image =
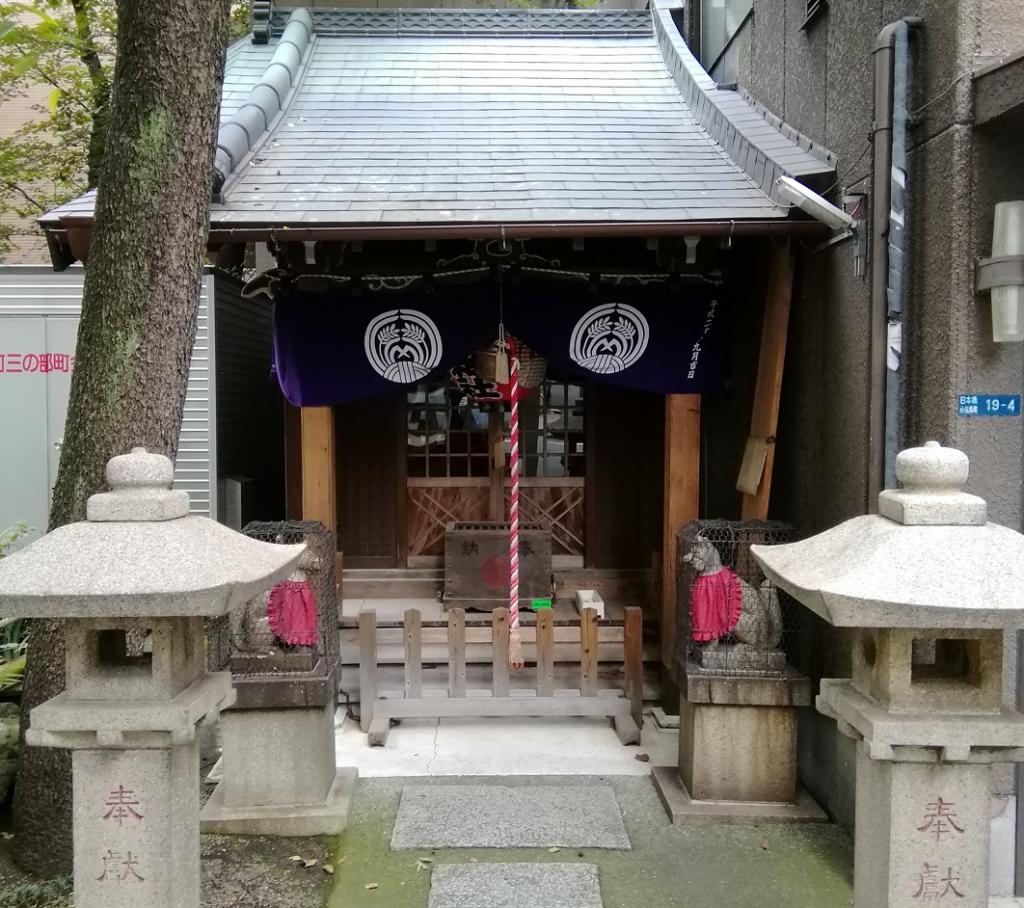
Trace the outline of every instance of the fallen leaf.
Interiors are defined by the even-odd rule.
[[[417,862],[417,871],[430,870],[430,864],[422,859]]]
[[[474,857],[469,858],[469,862],[474,864],[478,863],[478,859]]]
[[[422,862],[427,863],[431,863],[433,862],[433,858],[429,857],[421,857],[418,859]]]
[[[343,863],[347,860],[347,856],[343,855],[336,859],[337,864],[338,863]]]
[[[367,883],[363,885],[366,890],[374,890],[378,888],[378,883],[375,882],[371,883]]]
[[[324,872],[330,875],[334,875],[335,869],[332,864],[323,864],[322,868]]]
[[[557,853],[561,850],[560,849],[559,847],[551,847],[547,850],[551,853]]]
[[[761,842],[760,847],[761,849],[766,851],[770,850],[768,841],[766,840],[765,840]]]
[[[295,862],[302,862],[306,859],[299,855],[294,855],[289,858],[290,861]]]
[[[634,759],[641,762],[649,762],[650,758],[649,754],[645,753],[638,753],[634,755]]]
[[[304,859],[303,862],[303,867],[307,869],[316,865],[320,862],[316,859]]]
[[[0,839],[6,840],[8,841],[14,839],[14,834],[9,832],[0,833]]]

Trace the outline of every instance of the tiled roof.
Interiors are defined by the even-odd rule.
[[[217,161],[227,180],[210,210],[213,228],[283,226],[664,222],[785,218],[789,213],[771,198],[775,177],[785,173],[808,182],[831,177],[832,159],[794,132],[787,135],[741,93],[717,88],[682,43],[668,11],[464,10],[315,10],[292,13],[313,21],[313,37],[283,50],[279,33],[285,22],[275,11],[269,45],[239,44],[229,53],[222,108],[221,150]],[[288,68],[290,78],[277,83],[267,111],[252,110],[270,96],[267,76]],[[71,208],[86,213],[92,205],[87,197],[42,219],[51,223]],[[286,68],[276,62],[287,49]]]

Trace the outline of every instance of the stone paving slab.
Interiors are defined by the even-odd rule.
[[[404,787],[391,841],[391,849],[501,847],[630,849],[630,842],[613,788],[608,784],[521,786],[476,785],[442,786],[412,784]]]
[[[492,863],[488,864],[459,864],[437,865],[432,873],[428,908],[602,908],[597,866],[581,864]]]

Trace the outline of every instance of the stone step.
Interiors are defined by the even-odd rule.
[[[433,599],[441,595],[443,587],[443,569],[345,569],[342,588],[345,597],[352,599],[386,599],[397,598],[420,599]]]
[[[607,784],[553,783],[520,785],[498,784],[460,784],[409,784],[404,786],[391,840],[391,850],[458,848],[585,848],[629,850],[631,846],[614,790]]]
[[[586,864],[549,863],[480,863],[476,864],[436,864],[432,872],[428,908],[602,908],[597,865]]]

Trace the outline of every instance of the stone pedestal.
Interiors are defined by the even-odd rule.
[[[965,908],[985,908],[988,904],[990,778],[987,765],[949,765],[881,762],[872,760],[862,749],[857,758],[857,803],[862,812],[855,830],[855,845],[858,861],[855,870],[856,906],[889,906],[893,908],[915,908],[923,902],[946,899]],[[887,825],[880,820],[887,815],[891,818]]]
[[[685,680],[681,696],[678,770],[656,768],[654,781],[673,822],[743,822],[759,816],[782,820],[825,820],[825,815],[804,792],[798,792],[796,775],[796,707],[810,705],[810,680],[792,670],[765,676],[724,675],[707,672],[690,662],[679,676]]]
[[[76,852],[74,883],[76,904],[116,906],[160,905],[187,908],[200,903],[200,856],[195,844],[198,836],[199,768],[198,745],[194,743],[165,749],[145,750],[80,750],[73,753],[74,833]]]
[[[335,835],[345,830],[357,770],[336,768],[334,674],[305,682],[264,679],[252,682],[236,679],[240,702],[222,716],[221,739],[222,743],[221,780],[201,814],[201,829],[208,833],[288,836]],[[270,706],[261,704],[295,702],[297,697],[303,705]]]

